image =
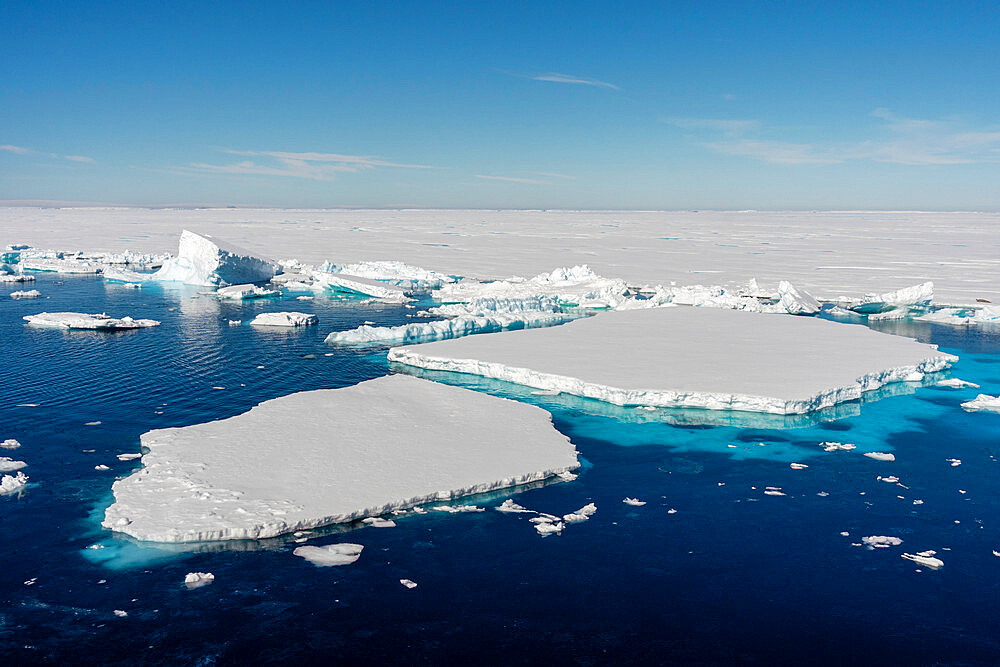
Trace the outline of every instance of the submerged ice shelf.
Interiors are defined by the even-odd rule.
[[[607,313],[554,328],[490,334],[390,349],[388,360],[425,369],[473,374],[545,390],[554,390],[622,405],[738,410],[798,415],[857,398],[888,383],[922,379],[923,374],[948,368],[957,358],[937,351],[937,347],[861,327],[808,318],[771,315],[720,309],[671,307]]]
[[[293,531],[380,515],[397,509],[539,481],[579,467],[576,450],[566,437],[553,428],[549,414],[537,407],[403,375],[390,375],[342,389],[301,392],[262,403],[246,413],[219,421],[147,432],[140,439],[146,452],[141,470],[113,484],[114,502],[106,511],[103,526],[146,541],[179,542],[269,537]]]

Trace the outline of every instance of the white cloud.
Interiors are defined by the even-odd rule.
[[[204,173],[262,176],[278,176],[323,181],[330,180],[340,173],[350,173],[382,167],[418,169],[432,169],[437,168],[428,165],[406,164],[392,162],[376,157],[314,152],[254,151],[220,149],[226,154],[263,158],[263,162],[248,160],[230,164],[192,163],[183,170]]]
[[[542,180],[518,177],[504,176],[488,175],[476,174],[475,178],[487,180],[539,185],[547,185],[549,182]]]
[[[18,146],[12,145],[0,145],[0,150],[22,155],[27,154],[31,152],[29,149]]]
[[[94,159],[89,157],[77,155],[61,155],[54,153],[46,153],[19,146],[6,144],[0,146],[0,150],[20,155],[37,155],[44,156],[55,159],[62,159],[75,162],[88,163],[95,163]]]
[[[617,90],[619,90],[619,87],[611,83],[599,80],[571,75],[556,73],[544,73],[530,76],[531,79],[537,81],[602,87]]]
[[[67,155],[63,158],[70,161],[85,163],[94,163],[95,161],[94,159],[86,156],[72,155]]]

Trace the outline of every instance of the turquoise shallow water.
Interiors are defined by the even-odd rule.
[[[307,389],[345,386],[390,372],[383,351],[328,349],[325,334],[371,321],[390,326],[409,321],[404,307],[319,298],[222,304],[187,287],[148,286],[134,291],[93,278],[41,275],[35,285],[49,299],[13,301],[0,292],[0,437],[20,439],[23,448],[1,454],[27,460],[31,484],[23,496],[0,498],[0,656],[16,661],[225,663],[317,660],[507,664],[521,662],[811,662],[996,663],[1000,656],[994,601],[1000,597],[1000,499],[1000,415],[963,412],[958,405],[978,392],[909,384],[804,419],[707,412],[622,409],[571,397],[538,396],[523,388],[462,375],[430,373],[428,377],[534,403],[552,412],[555,426],[571,438],[587,463],[578,481],[475,499],[489,508],[510,497],[531,508],[561,514],[594,501],[598,514],[558,536],[540,538],[524,517],[494,512],[406,517],[393,530],[339,526],[313,535],[317,546],[344,539],[366,545],[361,558],[350,567],[317,568],[292,554],[292,538],[168,548],[141,545],[99,529],[113,479],[140,467],[114,455],[136,451],[142,431],[232,416],[263,400]],[[962,357],[951,374],[981,384],[983,393],[1000,394],[1000,332],[912,323],[885,323],[880,327],[936,344]],[[163,320],[159,328],[125,333],[65,332],[25,327],[20,316],[44,310],[104,311]],[[228,326],[227,319],[250,320],[256,311],[297,309],[319,314],[320,326],[286,333]],[[900,558],[900,553],[934,549],[946,565],[935,572]],[[853,545],[866,535],[897,535],[903,545],[875,551]],[[181,582],[186,571],[213,571],[216,583],[190,592]],[[853,452],[823,452],[824,440],[854,443]],[[893,464],[865,458],[864,451],[893,452]],[[648,501],[642,508],[621,504],[626,495]],[[410,591],[397,582],[403,577],[420,584]],[[780,487],[784,496],[764,495],[767,486]]]

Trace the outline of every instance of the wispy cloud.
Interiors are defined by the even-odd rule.
[[[46,156],[55,159],[62,159],[76,162],[95,163],[94,159],[89,157],[77,155],[61,155],[54,153],[49,153],[14,145],[4,144],[0,146],[0,151],[4,151],[19,155],[27,155]]]
[[[4,144],[6,145],[0,145],[0,150],[22,155],[27,154],[33,152],[26,148],[18,146]]]
[[[550,72],[532,75],[529,78],[536,81],[601,87],[615,90],[619,90],[619,87],[611,83],[595,79],[578,76]]]
[[[248,160],[227,164],[192,163],[180,170],[190,172],[260,176],[275,176],[324,181],[332,180],[338,173],[350,173],[382,167],[416,169],[433,169],[437,168],[428,165],[395,163],[378,157],[314,152],[256,151],[228,149],[220,149],[227,154],[262,158],[257,161]]]
[[[96,161],[94,159],[86,156],[72,155],[66,155],[62,157],[67,160],[75,162],[88,163],[93,163]]]
[[[550,183],[547,181],[520,177],[504,176],[490,175],[476,174],[475,178],[486,180],[518,183],[538,185],[546,185]]]
[[[773,164],[800,165],[826,165],[858,160],[907,165],[950,165],[1000,162],[1000,127],[970,129],[962,126],[957,119],[930,120],[910,118],[896,114],[885,108],[878,108],[869,115],[883,122],[874,130],[880,136],[855,142],[836,141],[794,142],[771,138],[779,131],[756,121],[677,118],[663,120],[680,128],[724,136],[715,139],[707,137],[699,142],[702,146],[721,154],[745,157]]]

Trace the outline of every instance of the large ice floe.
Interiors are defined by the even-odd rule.
[[[34,315],[27,315],[22,318],[33,326],[68,329],[95,330],[120,330],[145,328],[158,326],[161,322],[151,319],[135,319],[129,316],[118,318],[111,317],[106,314],[90,314],[70,312],[64,312],[50,313],[45,312]]]
[[[200,235],[183,229],[179,242],[178,255],[164,262],[161,268],[152,276],[154,280],[180,282],[193,285],[210,286],[222,286],[265,281],[273,277],[278,270],[278,265],[270,260],[255,256],[247,251],[207,235]]]
[[[256,326],[291,327],[307,326],[318,324],[318,315],[291,311],[287,312],[271,312],[258,314],[249,324]]]
[[[795,318],[719,309],[673,307],[607,313],[554,328],[492,334],[390,349],[388,360],[425,369],[473,374],[545,390],[553,390],[622,405],[723,409],[788,414],[804,413],[859,398],[863,393],[893,382],[919,380],[926,373],[948,368],[958,358],[941,352],[934,346],[852,325],[809,318]]]
[[[147,541],[176,542],[272,537],[286,532],[355,520],[413,506],[538,481],[578,468],[577,452],[568,439],[553,428],[549,413],[530,405],[403,375],[390,375],[342,389],[303,392],[264,402],[246,413],[228,419],[190,426],[152,431],[141,435],[143,468],[113,484],[114,502],[106,511],[103,526]]]

